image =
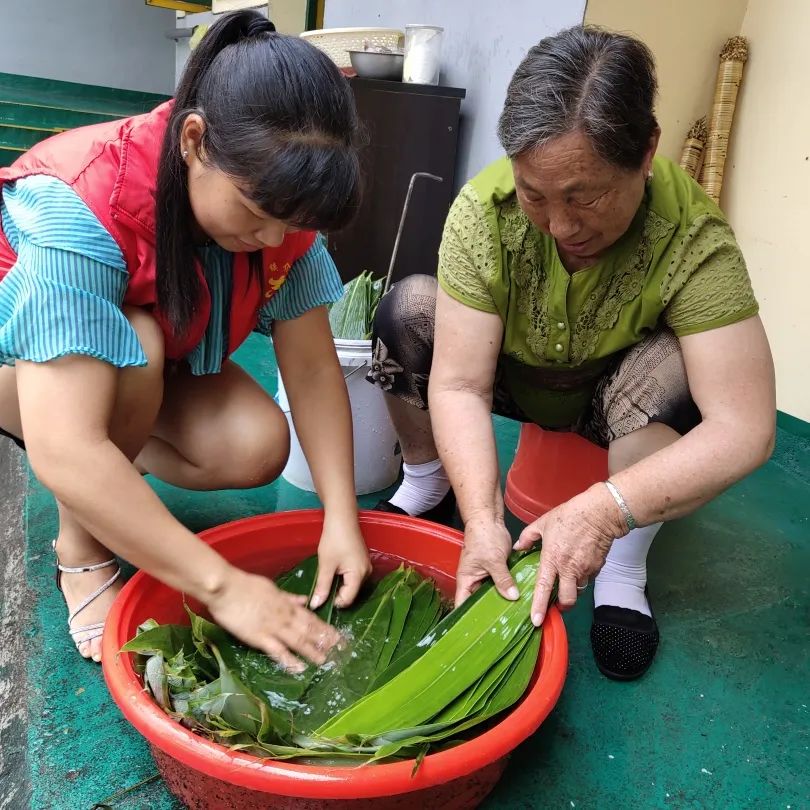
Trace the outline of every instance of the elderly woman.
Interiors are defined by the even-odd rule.
[[[466,537],[458,572],[456,602],[462,601],[488,576],[509,600],[518,594],[505,563],[513,544],[505,525],[491,412],[578,434],[609,450],[609,478],[540,517],[525,529],[515,547],[523,549],[542,539],[543,554],[532,607],[533,622],[541,624],[556,580],[560,606],[570,608],[595,574],[591,643],[598,668],[608,677],[631,680],[646,672],[660,640],[646,588],[646,556],[662,522],[688,514],[766,461],[774,443],[775,408],[772,360],[743,258],[727,220],[694,181],[669,161],[655,156],[660,132],[653,109],[656,86],[654,63],[648,47],[631,37],[578,26],[542,41],[529,52],[510,82],[498,133],[506,154],[463,187],[448,216],[441,248],[438,277],[414,276],[400,282],[381,303],[375,326],[375,362],[370,377],[385,388],[405,459],[404,480],[392,499],[377,508],[444,520],[458,502]]]

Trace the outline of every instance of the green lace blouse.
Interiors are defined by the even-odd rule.
[[[462,188],[449,213],[441,243],[438,276],[442,289],[466,306],[500,315],[505,327],[499,370],[507,390],[529,418],[546,427],[573,426],[588,407],[596,383],[617,353],[639,342],[658,326],[667,325],[680,337],[724,326],[755,315],[758,307],[743,258],[732,231],[720,211],[695,182],[670,161],[657,157],[644,200],[627,233],[594,266],[569,274],[559,258],[554,240],[534,227],[518,205],[510,161],[504,158],[489,166]]]

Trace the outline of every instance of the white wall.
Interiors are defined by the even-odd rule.
[[[740,34],[749,40],[749,52],[734,118],[721,200],[745,255],[775,358],[778,408],[810,422],[810,319],[807,314],[810,301],[810,245],[807,238],[810,221],[810,80],[806,60],[810,23],[810,4],[804,0],[750,0]]]
[[[646,0],[588,0],[584,22],[635,35],[649,46],[655,58],[659,83],[659,94],[656,111],[662,130],[659,153],[679,162],[686,133],[694,121],[709,112],[713,97],[719,52],[728,38],[739,33],[748,0],[724,0],[720,2],[703,0],[681,0],[663,3]]]
[[[143,0],[0,0],[0,71],[60,80],[134,90],[170,94],[174,87],[174,42],[164,34],[175,26],[175,12],[144,5]]]
[[[407,23],[440,25],[444,27],[442,84],[465,88],[468,96],[463,103],[456,182],[459,186],[502,153],[496,134],[497,120],[502,108],[507,85],[515,69],[529,48],[545,36],[582,22],[585,0],[557,0],[553,3],[534,0],[509,0],[499,3],[474,3],[469,0],[386,0],[326,0],[324,28],[359,26],[403,28]]]

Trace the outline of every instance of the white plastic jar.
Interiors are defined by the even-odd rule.
[[[403,73],[403,81],[416,84],[438,85],[440,76],[443,28],[435,25],[405,25],[405,49]]]

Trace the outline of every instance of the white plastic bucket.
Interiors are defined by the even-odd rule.
[[[385,404],[383,391],[364,380],[371,365],[372,353],[370,340],[335,340],[335,346],[347,385],[353,421],[355,485],[357,496],[381,490],[393,484],[398,475],[401,461],[396,435]],[[290,457],[282,475],[284,479],[295,486],[308,491],[315,491],[311,474],[293,425],[289,404],[280,371],[278,377],[278,402],[288,419],[291,437]]]

